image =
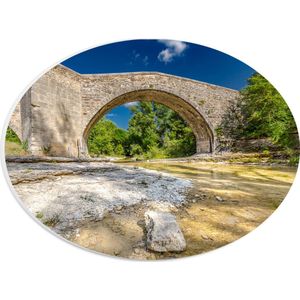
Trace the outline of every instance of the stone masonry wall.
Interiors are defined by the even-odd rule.
[[[76,74],[65,68],[55,67],[40,78],[31,88],[31,126],[30,149],[33,154],[38,155],[49,155],[73,157],[78,156],[78,142],[80,139],[81,111],[80,83]]]
[[[28,141],[30,151],[36,155],[49,155],[75,157],[87,154],[86,141],[90,128],[108,111],[114,107],[127,102],[140,100],[145,101],[156,101],[164,104],[176,111],[187,121],[193,130],[197,141],[197,152],[213,152],[218,143],[214,130],[218,127],[227,108],[232,102],[237,100],[240,92],[233,90],[197,81],[161,73],[151,72],[112,74],[81,75],[65,67],[58,65],[49,71],[36,81],[17,106],[12,116],[10,123],[15,131]]]
[[[10,119],[9,124],[8,126],[15,132],[20,140],[22,140],[21,120],[20,103],[20,101],[16,106],[14,110]]]
[[[22,140],[23,142],[27,141],[29,144],[30,140],[32,131],[31,105],[31,87],[25,94],[22,98],[20,102],[20,113],[21,121],[20,125],[22,129]]]
[[[86,138],[87,134],[85,131],[90,129],[95,121],[101,117],[106,112],[114,107],[123,103],[138,100],[152,100],[162,103],[178,112],[189,124],[192,128],[196,137],[197,143],[197,152],[209,152],[214,151],[218,143],[216,138],[214,132],[221,122],[224,113],[229,105],[237,99],[239,92],[234,90],[193,80],[166,74],[149,72],[142,72],[140,73],[108,74],[106,75],[82,75],[82,133]],[[122,98],[123,94],[123,101],[115,101]],[[150,96],[156,91],[156,96]],[[95,118],[101,109],[102,112]],[[138,93],[138,91],[146,91],[143,93]],[[126,95],[133,95],[127,98]],[[147,93],[150,95],[147,99]]]
[[[202,113],[205,118],[213,127],[217,127],[221,121],[224,111],[235,98],[239,95],[238,91],[198,81],[160,73],[152,73],[143,72],[139,73],[110,74],[106,75],[82,75],[83,126],[86,126],[91,118],[101,107],[120,95],[137,90],[153,90],[164,91],[178,96],[195,107]]]

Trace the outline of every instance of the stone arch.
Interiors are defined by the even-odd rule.
[[[214,149],[215,138],[213,128],[212,126],[203,113],[200,108],[184,99],[180,96],[162,90],[148,89],[130,91],[117,96],[113,99],[105,104],[100,106],[99,110],[94,114],[84,127],[82,141],[82,149],[81,151],[83,155],[88,155],[87,142],[87,138],[92,127],[110,110],[118,106],[129,102],[138,101],[153,101],[164,105],[176,112],[184,119],[191,128],[196,138],[196,153],[212,153]]]
[[[45,155],[42,150],[45,146],[51,150],[46,155],[70,157],[86,156],[87,152],[86,140],[90,129],[96,121],[110,109],[121,104],[135,100],[148,101],[155,101],[166,105],[181,115],[191,127],[196,137],[198,153],[213,153],[219,141],[219,137],[213,133],[219,126],[226,110],[231,104],[239,100],[239,92],[234,90],[186,78],[155,72],[120,73],[114,74],[79,74],[65,67],[58,65],[50,70],[35,82],[22,98],[12,115],[10,122],[17,126],[15,130],[21,139],[28,142],[30,152],[34,155]]]

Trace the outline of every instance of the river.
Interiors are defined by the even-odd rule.
[[[125,166],[135,166],[165,172],[177,177],[191,180],[193,185],[186,195],[188,200],[187,204],[173,210],[187,243],[186,251],[179,253],[151,253],[145,249],[144,238],[143,216],[148,207],[141,204],[134,205],[117,212],[110,213],[101,222],[91,222],[79,228],[76,234],[70,237],[71,241],[98,252],[137,259],[154,259],[180,257],[193,255],[206,252],[220,247],[240,238],[254,229],[273,213],[285,197],[289,190],[296,174],[296,168],[279,166],[240,165],[216,163],[203,163],[199,162],[191,163],[178,162],[156,163],[134,162],[120,165]]]

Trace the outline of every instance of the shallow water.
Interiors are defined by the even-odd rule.
[[[194,185],[187,193],[188,204],[172,211],[175,215],[187,242],[187,248],[184,252],[159,254],[148,251],[145,247],[145,235],[143,231],[143,216],[145,211],[152,208],[141,204],[125,208],[118,212],[109,214],[101,222],[92,222],[79,228],[76,235],[71,236],[72,241],[95,251],[125,257],[140,259],[152,259],[189,256],[212,250],[238,239],[254,229],[273,213],[285,197],[290,188],[296,173],[296,168],[285,167],[237,165],[210,163],[181,163],[177,162],[159,163],[146,163],[138,162],[129,164],[165,172],[183,178],[191,179]]]
[[[195,190],[208,192],[234,200],[253,200],[259,200],[259,203],[275,208],[279,205],[286,195],[294,179],[296,172],[296,168],[288,167],[280,167],[249,165],[241,165],[210,163],[170,163],[137,163],[140,167],[166,172],[179,177],[184,178],[193,179],[195,186]]]

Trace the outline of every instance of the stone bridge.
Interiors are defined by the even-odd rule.
[[[96,122],[110,110],[119,105],[134,101],[153,101],[164,104],[178,113],[189,125],[192,129],[196,138],[197,153],[213,153],[218,145],[218,140],[215,134],[215,129],[219,126],[227,107],[238,98],[239,92],[234,90],[194,80],[166,74],[154,72],[121,73],[117,74],[97,74],[89,75],[77,73],[59,64],[39,78],[25,94],[15,108],[10,121],[9,125],[17,134],[22,141],[28,143],[28,150],[34,155],[44,155],[74,157],[80,157],[88,155],[87,144],[87,139],[90,130]]]

